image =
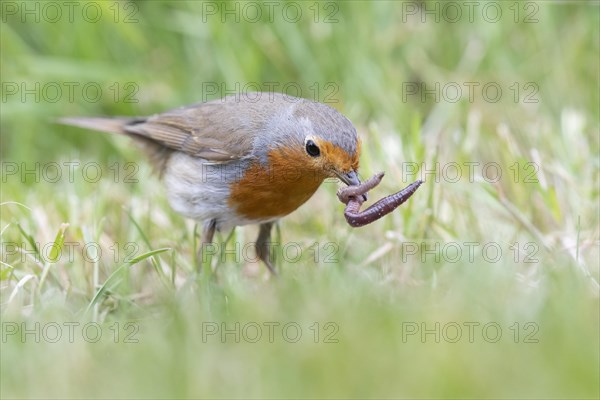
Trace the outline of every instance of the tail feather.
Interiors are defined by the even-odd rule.
[[[61,124],[75,126],[104,132],[122,134],[127,134],[124,129],[125,126],[140,119],[136,118],[119,117],[115,118],[89,117],[67,117],[58,119],[57,122]]]
[[[146,121],[146,118],[140,117],[67,117],[56,120],[57,123],[95,130],[105,132],[125,135],[131,138],[150,158],[151,164],[156,172],[162,177],[166,164],[170,157],[172,150],[146,136],[140,135],[135,132],[128,132],[126,129],[127,126]]]

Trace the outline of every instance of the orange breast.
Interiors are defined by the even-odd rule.
[[[287,215],[296,209],[311,197],[326,177],[323,171],[316,171],[308,167],[306,163],[306,157],[303,152],[285,148],[273,150],[268,154],[269,166],[267,167],[258,162],[251,164],[239,181],[231,185],[230,190],[229,204],[240,215],[249,219],[265,219]]]

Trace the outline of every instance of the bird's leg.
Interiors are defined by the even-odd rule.
[[[197,256],[198,260],[198,270],[204,270],[208,277],[212,272],[211,259],[207,256],[206,250],[209,245],[214,245],[213,240],[216,229],[216,222],[213,218],[205,223],[203,227],[200,245]]]
[[[366,209],[367,210],[359,211],[364,199],[363,195],[370,190],[378,185],[382,180],[384,172],[375,175],[368,180],[356,186],[352,186],[340,189],[337,194],[340,201],[346,204],[344,215],[348,223],[354,227],[359,227],[373,222],[377,220],[391,212],[411,197],[417,189],[423,182],[419,180],[411,184],[402,190],[398,192],[381,199]]]
[[[270,240],[271,230],[273,226],[274,222],[268,222],[260,224],[259,229],[259,234],[255,246],[257,255],[259,259],[263,261],[273,276],[277,276],[277,273],[272,263],[270,252]]]

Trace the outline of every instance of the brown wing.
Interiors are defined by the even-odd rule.
[[[227,98],[204,103],[196,104],[148,117],[134,118],[63,118],[58,122],[107,132],[126,134],[131,137],[139,139],[152,147],[164,148],[165,151],[176,150],[214,162],[225,162],[245,157],[251,153],[255,137],[263,131],[265,123],[276,110],[290,105],[279,101],[268,101],[250,102],[233,98]]]
[[[122,129],[133,136],[137,135],[151,140],[171,149],[179,151],[214,162],[223,162],[241,158],[251,153],[257,122],[240,115],[240,104],[212,102],[194,105],[170,111],[150,117],[143,121],[126,124]]]
[[[141,121],[133,121],[123,126],[124,131],[133,136],[140,136],[162,145],[170,149],[184,152],[188,154],[215,162],[224,162],[241,158],[248,155],[252,149],[254,138],[261,126],[261,121],[254,118],[245,107],[240,107],[240,103],[228,102],[218,101],[199,104],[177,109],[153,116]]]

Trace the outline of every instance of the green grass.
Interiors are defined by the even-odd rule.
[[[36,23],[3,13],[0,66],[2,72],[0,238],[0,298],[1,310],[0,397],[13,398],[599,398],[599,286],[599,40],[600,12],[597,3],[519,3],[519,23],[514,22],[513,2],[502,3],[503,19],[492,24],[476,13],[473,23],[464,17],[456,23],[411,17],[400,2],[348,2],[339,4],[336,23],[313,23],[312,3],[300,3],[305,16],[297,23],[288,22],[277,12],[272,21],[222,23],[217,15],[202,22],[202,2],[137,2],[136,23],[113,22],[113,2],[100,2],[104,17],[95,24],[83,20]],[[213,81],[234,90],[238,84],[272,82],[297,84],[303,96],[325,101],[335,88],[332,104],[355,123],[363,141],[362,176],[387,171],[382,185],[372,192],[373,199],[395,191],[439,165],[409,202],[380,221],[360,229],[349,228],[335,194],[338,184],[327,182],[308,203],[278,224],[278,240],[280,279],[269,279],[265,266],[231,255],[255,239],[256,227],[238,228],[227,242],[214,282],[195,276],[195,226],[169,209],[161,184],[140,152],[126,139],[52,124],[56,117],[90,115],[146,115],[222,94],[201,90]],[[406,85],[416,83],[432,88],[456,82],[464,91],[460,102],[408,94]],[[35,83],[61,85],[64,94],[54,103],[47,97],[8,95],[9,83],[35,88]],[[472,102],[467,97],[467,82],[495,83],[504,90],[499,102],[490,102],[477,90]],[[97,83],[103,90],[98,102],[87,101],[78,89],[70,100],[64,82]],[[63,177],[53,182],[53,163],[58,163]],[[537,23],[523,23],[524,14],[533,10]],[[457,163],[463,176],[455,182],[451,163]],[[232,333],[220,338],[222,328],[240,332],[239,342]],[[320,4],[320,20],[333,9]],[[136,103],[123,101],[134,87]],[[70,180],[68,162],[79,161]],[[296,326],[303,331],[297,342],[292,342]],[[257,325],[263,335],[253,343]],[[103,175],[94,179],[96,162]],[[497,181],[492,178],[497,168],[503,173]],[[468,178],[468,165],[473,165],[473,179]],[[52,343],[58,326],[62,337]],[[22,176],[23,168],[39,170]],[[407,173],[416,164],[418,175]]]

